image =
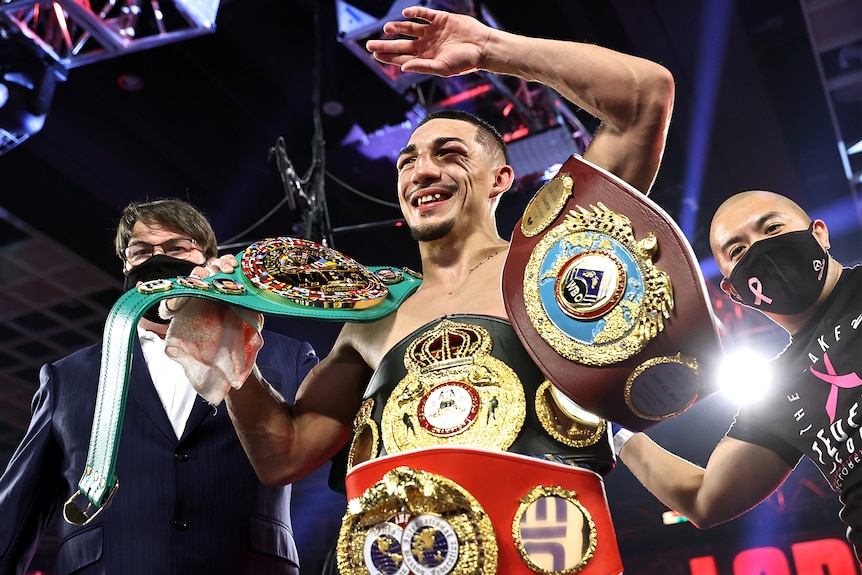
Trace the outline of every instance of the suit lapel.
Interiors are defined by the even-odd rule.
[[[162,433],[173,441],[177,441],[173,428],[157,393],[144,358],[139,339],[135,336],[133,350],[132,365],[128,394],[141,408],[147,416]],[[226,409],[223,403],[215,408],[207,403],[201,398],[197,398],[194,404],[182,435],[181,440],[185,440],[207,417],[222,416],[219,412]],[[276,383],[281,381],[282,374],[270,368],[266,370],[265,377],[278,388]]]
[[[224,402],[217,406],[210,405],[206,401],[199,397],[195,402],[189,417],[181,439],[184,440],[199,426],[205,421],[207,417],[227,417]],[[265,377],[276,389],[280,389],[280,383],[282,380],[282,374],[278,371],[271,368],[265,370]]]
[[[135,336],[134,341],[131,372],[128,392],[130,397],[140,406],[142,410],[158,429],[169,438],[176,442],[176,437],[171,424],[152,381],[140,344],[139,339]]]
[[[183,441],[203,422],[206,417],[216,416],[218,411],[227,409],[223,404],[216,407],[209,405],[202,397],[197,397],[191,411],[181,438]]]

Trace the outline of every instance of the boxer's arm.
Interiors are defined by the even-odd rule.
[[[353,334],[363,329],[358,324],[346,324],[336,341],[331,352],[312,369],[299,388],[294,405],[288,404],[262,377],[258,370],[254,369],[249,379],[241,388],[231,390],[226,399],[228,410],[240,440],[259,478],[264,485],[279,486],[293,482],[320,466],[337,453],[349,440],[353,422],[366,385],[371,375],[371,370],[351,344]]]
[[[655,178],[663,153],[674,100],[674,79],[666,68],[654,62],[591,44],[523,36],[492,28],[468,16],[416,6],[403,9],[402,15],[410,20],[387,22],[383,30],[396,38],[367,41],[366,47],[378,61],[402,67],[402,71],[437,75],[445,77],[481,70],[514,76],[546,85],[600,120],[602,124],[584,155],[586,159],[613,173],[644,193],[648,192]]]
[[[699,528],[704,529],[730,520],[744,513],[764,500],[782,484],[792,470],[777,454],[763,447],[728,437],[723,438],[711,455],[705,469],[664,449],[643,433],[637,433],[626,442],[620,453],[621,460],[650,492],[669,507],[683,515]]]

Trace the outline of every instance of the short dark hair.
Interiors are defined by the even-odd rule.
[[[132,229],[136,222],[140,221],[147,225],[157,224],[177,231],[195,240],[199,248],[208,260],[217,256],[218,248],[216,237],[209,221],[201,211],[185,201],[174,198],[167,198],[144,202],[132,202],[124,209],[120,218],[114,241],[116,253],[120,259],[125,259],[124,254],[132,235]]]
[[[503,153],[506,164],[510,162],[507,145],[501,133],[491,124],[485,120],[471,113],[462,110],[454,109],[445,109],[430,113],[421,120],[417,128],[434,119],[448,119],[464,121],[473,124],[479,128],[476,139],[482,145],[491,151],[496,147]]]

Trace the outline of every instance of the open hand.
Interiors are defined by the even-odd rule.
[[[400,66],[402,71],[430,74],[445,77],[469,73],[481,67],[484,46],[493,30],[471,17],[412,5],[401,12],[405,18],[421,20],[425,23],[410,21],[394,21],[385,23],[383,30],[385,34],[407,36],[411,38],[369,40],[365,47],[373,53],[373,57],[380,62]]]

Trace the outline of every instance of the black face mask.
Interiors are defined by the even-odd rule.
[[[124,290],[135,288],[139,282],[145,282],[158,279],[170,279],[182,275],[189,275],[195,266],[202,265],[190,261],[176,258],[162,254],[156,254],[127,272],[124,282]],[[158,305],[154,305],[145,311],[143,317],[153,322],[161,324],[167,324],[171,321],[160,318],[158,314]]]
[[[812,234],[813,224],[806,230],[791,232],[755,242],[739,261],[727,279],[737,292],[739,297],[730,296],[736,301],[760,311],[789,315],[800,313],[811,307],[822,293],[828,269],[828,255]]]

